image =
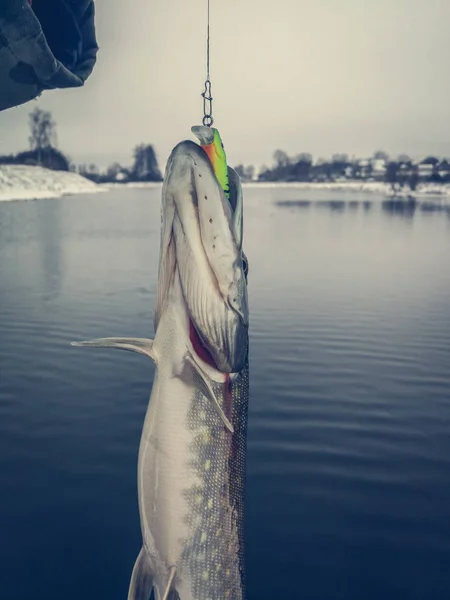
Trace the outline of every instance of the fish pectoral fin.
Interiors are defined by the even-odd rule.
[[[136,560],[131,577],[128,595],[128,600],[149,600],[153,585],[153,575],[151,571],[148,558],[143,547],[141,550]]]
[[[234,433],[234,429],[232,424],[225,414],[210,383],[208,375],[203,370],[197,363],[191,354],[188,352],[186,356],[187,362],[192,366],[194,373],[195,383],[201,392],[212,402],[213,406],[227,429],[232,433]]]
[[[169,576],[165,591],[164,592],[161,598],[161,600],[171,600],[175,597],[179,597],[175,590],[171,590],[176,571],[176,567],[171,567],[169,571]]]
[[[80,347],[109,348],[115,348],[138,353],[149,356],[153,361],[157,362],[156,355],[153,348],[153,340],[142,338],[132,338],[111,337],[107,338],[100,338],[88,341],[75,342],[71,342],[71,346]]]

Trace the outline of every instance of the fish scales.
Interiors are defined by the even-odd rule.
[[[243,600],[245,595],[244,542],[244,510],[247,422],[249,388],[248,363],[232,383],[230,393],[227,389],[227,384],[213,386],[223,408],[227,405],[227,394],[231,394],[231,418],[235,433],[229,433],[217,419],[217,415],[207,398],[199,391],[195,393],[188,416],[188,427],[194,437],[190,448],[192,458],[189,465],[195,472],[202,483],[186,490],[185,495],[191,511],[187,519],[190,530],[189,540],[184,549],[181,563],[190,573],[193,595],[198,600],[211,600],[222,597],[231,600]]]

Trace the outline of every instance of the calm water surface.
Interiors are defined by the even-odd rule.
[[[245,250],[250,260],[251,340],[251,386],[246,523],[249,600],[280,599],[331,600],[450,599],[450,214],[381,203],[376,196],[252,187],[245,189]],[[44,599],[49,600],[123,600],[141,543],[136,493],[136,466],[139,440],[154,371],[149,359],[125,353],[70,348],[70,340],[114,335],[151,336],[159,245],[159,188],[147,190],[123,190],[92,196],[0,204],[0,600]]]

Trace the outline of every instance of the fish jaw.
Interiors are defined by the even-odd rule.
[[[210,354],[217,369],[224,373],[235,373],[242,370],[248,350],[248,304],[246,280],[243,270],[242,235],[235,230],[236,216],[215,175],[213,167],[203,149],[189,140],[176,145],[168,161],[163,188],[162,209],[162,229],[158,302],[155,319],[156,328],[167,303],[168,291],[175,268],[179,272],[183,293],[193,325],[202,344]]]

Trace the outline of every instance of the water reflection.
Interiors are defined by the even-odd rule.
[[[347,207],[348,202],[347,204],[345,201],[338,201],[332,200],[334,201],[323,201],[318,204],[319,208],[327,208],[334,212],[341,212],[345,211]]]
[[[57,296],[59,293],[62,282],[64,269],[64,256],[63,252],[64,246],[61,236],[61,219],[62,203],[58,201],[49,201],[37,203],[36,223],[39,257],[43,275],[43,298],[47,301]]]
[[[414,215],[417,207],[417,203],[416,199],[412,197],[405,198],[407,199],[399,198],[393,198],[386,200],[382,202],[382,210],[392,215],[396,215],[405,218],[412,218]]]
[[[284,200],[275,200],[275,205],[280,208],[293,210],[296,209],[308,209],[312,208],[323,209],[327,209],[333,212],[341,213],[348,211],[358,211],[360,208],[366,212],[370,211],[375,206],[380,207],[383,212],[392,216],[399,216],[406,219],[412,219],[418,210],[427,213],[438,213],[450,216],[450,206],[439,201],[433,202],[429,200],[421,201],[414,197],[410,196],[405,198],[395,197],[373,201],[365,199],[363,200],[326,200],[318,199],[313,201],[300,199]]]
[[[308,200],[282,200],[284,201],[279,201],[275,202],[276,205],[282,208],[309,208],[312,204],[312,202]]]

